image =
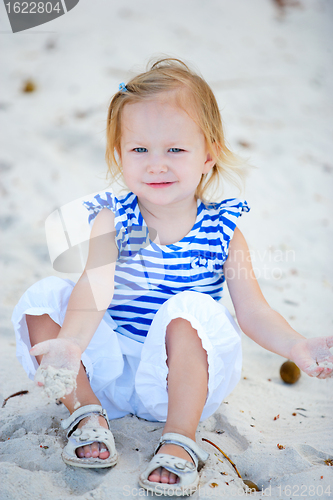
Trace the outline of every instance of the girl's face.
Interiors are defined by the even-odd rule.
[[[136,194],[141,202],[161,206],[174,205],[186,200],[193,201],[196,189],[201,179],[202,174],[208,173],[215,163],[208,151],[203,133],[193,120],[176,102],[173,91],[161,94],[152,100],[125,105],[122,112],[121,141],[121,148],[120,155],[124,179],[129,189]]]

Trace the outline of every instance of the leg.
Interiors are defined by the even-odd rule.
[[[32,346],[45,340],[57,338],[60,328],[60,326],[56,323],[46,314],[39,316],[26,315],[26,319],[31,343]],[[81,406],[92,404],[101,404],[93,392],[84,368],[82,363],[77,378],[76,399],[74,396],[74,392],[61,399],[63,403],[72,415],[74,409],[75,399],[79,400]],[[110,452],[106,451],[100,451],[102,448],[99,443],[94,443],[91,445],[79,448],[76,450],[77,456],[81,458],[86,457],[99,457],[102,459],[108,458]],[[108,428],[105,420],[103,417],[99,417],[99,422],[101,426]],[[83,426],[86,422],[86,418],[79,423],[78,427]],[[37,356],[36,358],[38,363],[40,364],[42,356]]]
[[[206,399],[208,386],[208,367],[207,354],[196,331],[186,319],[178,318],[171,321],[167,327],[166,338],[167,364],[169,369],[168,378],[168,414],[163,433],[174,432],[184,435],[195,441],[195,434]],[[177,476],[171,474],[165,469],[154,470],[149,477],[150,481],[174,484],[177,480]],[[185,450],[176,445],[168,444],[162,447],[158,453],[165,453],[192,461],[190,457]]]

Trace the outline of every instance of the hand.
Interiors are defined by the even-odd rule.
[[[325,379],[323,378],[333,377],[333,356],[330,350],[333,345],[333,336],[331,337],[323,337],[307,339],[302,340],[296,343],[291,350],[291,355],[290,359],[296,363],[298,367],[310,376]]]
[[[44,388],[47,395],[56,399],[64,396],[72,392],[76,385],[76,377],[79,371],[82,351],[78,344],[74,339],[57,338],[45,341],[35,345],[30,351],[30,354],[35,356],[39,355],[43,355],[41,363],[35,375],[34,379],[36,384]]]

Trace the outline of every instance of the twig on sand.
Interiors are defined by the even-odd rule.
[[[17,392],[9,396],[5,399],[4,400],[2,406],[2,408],[4,408],[8,400],[13,397],[23,395],[28,393],[30,391],[26,390],[22,390],[22,391]]]
[[[242,479],[242,478],[236,466],[228,456],[215,444],[211,441],[205,438],[202,438],[202,440],[207,442],[214,446],[217,449],[222,453],[224,457],[228,460],[235,470],[239,478]]]

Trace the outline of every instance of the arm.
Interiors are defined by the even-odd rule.
[[[115,268],[118,252],[115,241],[114,214],[108,209],[103,209],[96,217],[91,233],[89,245],[89,252],[86,266],[80,278],[74,288],[69,301],[63,325],[59,333],[58,338],[70,338],[75,339],[83,351],[87,347],[106,311],[112,299],[114,290],[114,276]]]
[[[78,371],[81,354],[87,347],[104,315],[112,299],[114,288],[114,273],[118,252],[115,242],[114,214],[109,209],[103,209],[96,217],[90,236],[88,257],[85,269],[74,288],[70,297],[65,318],[57,339],[45,341],[34,346],[29,352],[33,355],[43,355],[42,366],[50,365],[59,367],[63,367],[62,360],[64,351],[73,353],[65,367]]]
[[[241,328],[247,336],[266,349],[294,361],[302,369],[310,375],[317,376],[328,376],[333,373],[331,368],[320,366],[315,362],[323,361],[332,363],[333,359],[329,350],[333,345],[333,337],[312,339],[308,340],[294,330],[280,314],[272,309],[264,298],[254,274],[249,251],[246,241],[241,232],[236,228],[229,247],[229,254],[224,266],[224,271],[230,293],[235,309],[237,319]]]

